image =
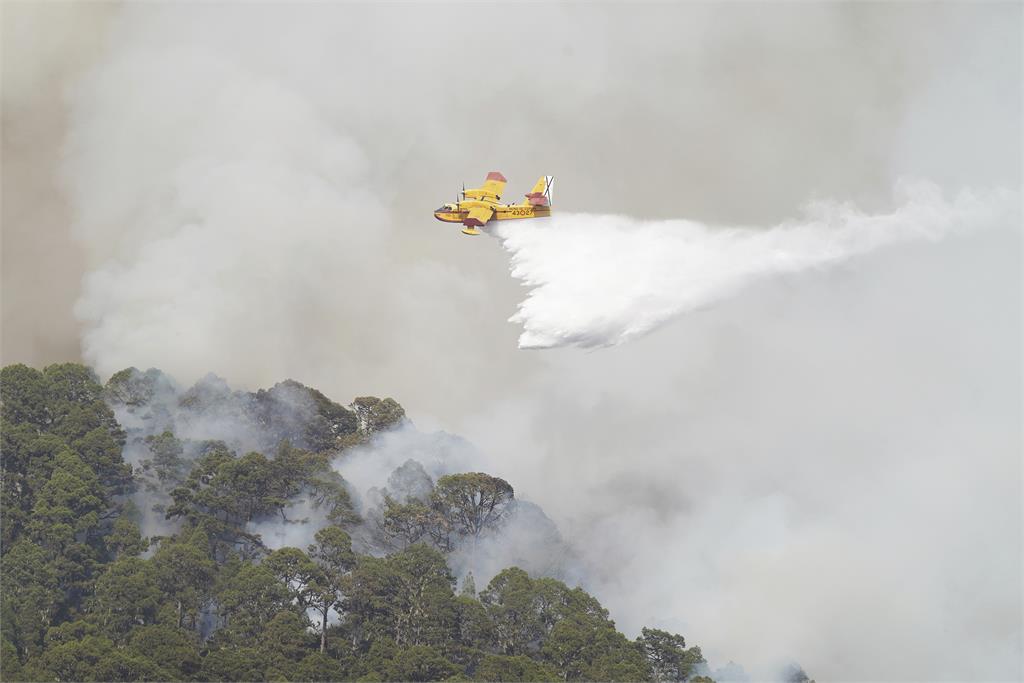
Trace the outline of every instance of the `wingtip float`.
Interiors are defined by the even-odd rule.
[[[509,220],[547,217],[551,215],[553,176],[542,176],[535,184],[530,192],[525,195],[526,201],[515,204],[501,204],[500,199],[507,180],[501,172],[493,171],[488,173],[483,187],[461,190],[462,199],[442,206],[434,211],[435,216],[439,221],[463,224],[462,233],[469,235],[478,235],[482,233],[478,230],[492,220]]]

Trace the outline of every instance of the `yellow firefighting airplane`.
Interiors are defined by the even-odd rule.
[[[446,204],[436,210],[434,214],[437,219],[445,222],[460,223],[464,225],[462,232],[468,235],[481,235],[479,228],[492,220],[504,220],[547,217],[551,215],[551,204],[553,176],[542,176],[534,186],[530,193],[525,195],[527,201],[519,204],[498,204],[507,181],[501,173],[495,171],[489,173],[482,188],[462,190],[462,201]]]

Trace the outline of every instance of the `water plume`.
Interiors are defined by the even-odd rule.
[[[898,183],[896,190],[897,209],[883,213],[865,213],[849,202],[821,201],[808,204],[802,217],[770,227],[717,227],[690,220],[642,220],[618,215],[558,214],[549,221],[516,221],[493,229],[511,256],[511,274],[531,289],[510,321],[524,326],[519,342],[520,348],[547,348],[563,346],[600,347],[616,345],[648,333],[683,314],[702,308],[766,278],[829,267],[884,246],[916,240],[938,240],[951,233],[968,232],[1004,224],[1017,211],[1018,195],[1008,190],[962,191],[948,199],[936,185],[921,181]]]

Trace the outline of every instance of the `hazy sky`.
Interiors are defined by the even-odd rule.
[[[3,362],[43,363],[82,357],[105,376],[123,366],[159,366],[186,384],[212,370],[238,386],[260,387],[291,376],[345,402],[359,394],[394,395],[418,424],[463,433],[487,454],[490,468],[543,507],[592,562],[588,584],[628,633],[647,623],[681,631],[719,665],[732,658],[761,675],[791,656],[821,680],[1013,679],[1021,677],[1020,217],[988,229],[888,247],[829,267],[768,278],[613,350],[520,351],[512,317],[525,294],[498,239],[465,237],[429,212],[494,169],[509,177],[509,195],[527,191],[539,174],[556,175],[556,211],[659,221],[669,219],[766,229],[800,216],[807,201],[853,202],[870,215],[896,211],[899,179],[924,178],[949,200],[963,190],[1019,189],[1021,173],[1021,5],[836,3],[519,5],[83,3],[3,3]],[[616,273],[614,257],[593,262],[595,282]]]

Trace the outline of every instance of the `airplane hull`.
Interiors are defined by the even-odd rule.
[[[549,217],[551,213],[551,207],[539,206],[514,205],[510,206],[499,206],[495,208],[494,214],[490,220],[512,220]],[[463,223],[467,220],[469,211],[455,211],[435,212],[435,218],[443,222],[458,223]]]
[[[492,220],[508,220],[549,217],[551,214],[551,208],[546,206],[533,206],[515,205],[506,207],[498,207]]]

